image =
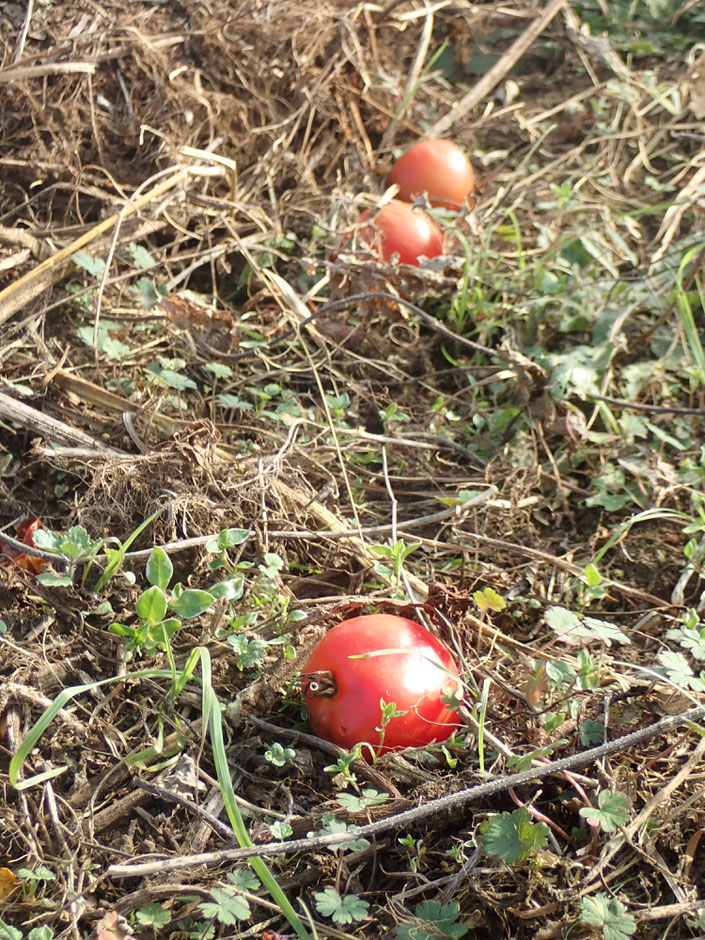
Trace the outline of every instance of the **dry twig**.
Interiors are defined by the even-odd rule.
[[[665,718],[651,725],[594,748],[518,773],[505,776],[425,803],[421,806],[365,826],[355,827],[344,833],[326,834],[307,839],[276,843],[260,846],[200,854],[196,856],[167,859],[162,861],[110,866],[106,871],[107,876],[115,878],[144,876],[206,865],[218,864],[254,856],[266,856],[312,850],[333,843],[343,843],[380,834],[387,831],[414,824],[438,812],[457,809],[530,782],[541,780],[548,776],[589,766],[607,756],[621,752],[674,729],[685,723],[700,720],[705,714],[705,706],[696,706],[678,715]]]

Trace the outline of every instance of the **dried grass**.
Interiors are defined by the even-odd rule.
[[[493,722],[511,748],[541,746],[545,738],[516,703],[524,701],[529,643],[550,642],[527,614],[519,637],[508,613],[483,626],[469,608],[471,591],[490,580],[502,591],[523,583],[547,604],[563,595],[581,549],[580,485],[537,468],[568,435],[581,436],[545,395],[540,371],[511,348],[463,366],[476,383],[516,383],[518,403],[534,414],[535,430],[510,442],[486,465],[440,436],[433,414],[442,378],[458,376],[455,395],[463,396],[463,374],[438,356],[439,335],[396,305],[377,301],[310,320],[325,296],[380,289],[441,305],[456,293],[462,267],[448,259],[441,270],[404,271],[331,254],[361,207],[380,201],[392,152],[441,120],[473,158],[481,178],[474,208],[457,224],[473,245],[493,248],[524,290],[523,264],[548,250],[534,235],[537,215],[556,238],[576,214],[593,221],[614,268],[644,265],[703,222],[701,124],[684,108],[669,110],[654,92],[655,79],[623,62],[605,42],[582,35],[571,12],[556,2],[541,31],[550,52],[529,51],[515,83],[504,35],[531,26],[536,11],[518,4],[271,2],[83,4],[77,1],[34,7],[23,38],[21,13],[0,11],[0,325],[0,370],[4,384],[30,388],[36,416],[22,427],[0,424],[0,449],[14,457],[13,473],[0,483],[5,526],[35,512],[58,531],[80,522],[92,535],[125,539],[151,513],[164,510],[134,549],[184,542],[183,579],[200,586],[207,558],[197,543],[225,527],[249,527],[255,535],[247,557],[256,563],[269,550],[317,574],[282,579],[281,594],[321,621],[370,597],[371,543],[400,533],[423,543],[410,591],[419,604],[435,579],[426,612],[451,616],[477,662],[479,682],[488,668],[494,677]],[[127,804],[88,842],[74,836],[96,813],[135,792],[114,759],[154,737],[153,706],[146,687],[125,698],[110,695],[78,712],[85,736],[42,752],[47,765],[69,761],[72,780],[56,780],[60,806],[48,822],[37,791],[17,798],[4,776],[0,829],[11,864],[106,864],[121,852],[188,851],[194,832],[187,812],[153,832]],[[124,668],[115,638],[88,618],[79,631],[62,595],[47,598],[56,613],[32,632],[19,614],[38,588],[16,580],[0,587],[0,598],[21,640],[3,640],[3,675],[31,690],[41,665],[62,665],[41,693]],[[477,938],[497,933],[501,907],[515,937],[536,936],[534,920],[552,918],[541,937],[567,932],[586,863],[552,857],[552,873],[521,885],[505,868],[471,872],[454,895]],[[258,757],[267,738],[251,739],[232,729],[231,754],[247,798],[266,808],[316,821],[323,756],[278,781]],[[77,883],[61,872],[64,899],[83,892],[86,907],[53,917],[54,926],[84,937],[105,909],[125,910],[187,890],[150,883],[127,899],[118,885]],[[307,419],[274,419],[268,409],[224,415],[204,389],[212,361],[230,364],[234,373],[219,389],[234,396],[281,381],[307,409]],[[680,544],[661,538],[658,579],[637,564],[610,591],[616,617],[638,605],[667,604],[670,566],[680,563]],[[363,851],[358,860],[300,859],[282,877],[294,894],[335,881],[358,893],[377,890]],[[405,868],[398,883],[387,872],[374,920],[356,935],[381,937],[421,886],[394,844],[377,846],[386,872]],[[140,308],[125,251],[134,240],[148,248],[156,264],[147,274],[187,306]],[[448,775],[386,763],[381,770],[414,802],[462,784]],[[56,418],[119,453],[55,451],[31,443],[47,433],[40,414]],[[429,824],[427,876],[442,881],[443,852],[471,834],[471,816]],[[106,323],[131,352],[121,360],[106,358],[76,339],[76,326]],[[175,391],[149,380],[148,365],[178,358],[198,389],[175,404]],[[413,527],[458,490],[496,487],[479,508]],[[215,678],[223,695],[253,691],[206,626],[204,636],[221,653]],[[464,66],[471,47],[496,58],[498,70],[482,95]],[[459,80],[451,83],[425,64],[445,39],[452,41]],[[681,204],[660,215],[638,212],[654,205],[654,182],[681,187]],[[82,240],[82,250],[109,261],[98,285],[70,261]],[[16,702],[1,717],[10,750],[29,722]],[[662,896],[661,869],[632,853],[646,891]],[[330,399],[349,395],[351,428],[335,427]],[[641,759],[658,759],[658,744],[619,766],[626,787]],[[113,587],[114,609],[128,616],[135,599],[128,587]],[[552,187],[568,181],[576,202],[551,208]],[[390,432],[378,413],[392,404],[409,418]],[[492,296],[494,316],[509,315],[517,298],[507,293]],[[513,218],[527,240],[519,247],[495,225]],[[387,473],[363,462],[369,448],[387,449]],[[73,790],[101,796],[66,812]],[[248,330],[274,342],[247,354]],[[25,902],[13,904],[10,917],[36,916]],[[644,631],[644,648],[659,643],[656,623]],[[88,293],[88,307],[66,288],[72,282]],[[194,630],[181,639],[186,649],[205,638]],[[687,800],[697,783],[684,780],[678,799]],[[211,875],[197,876],[195,887],[205,896]],[[596,695],[588,717],[599,717],[603,702]],[[534,458],[517,468],[518,449]],[[547,784],[549,802],[561,789]]]

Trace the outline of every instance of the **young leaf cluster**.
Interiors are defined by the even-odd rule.
[[[480,842],[484,851],[491,856],[508,864],[513,864],[527,859],[532,853],[546,844],[548,831],[547,827],[541,823],[532,823],[528,811],[522,807],[512,812],[504,812],[484,821],[480,827]]]
[[[415,922],[398,926],[396,940],[455,940],[466,935],[468,927],[458,921],[460,906],[455,902],[442,905],[439,901],[429,900],[415,906]]]
[[[369,903],[353,894],[341,896],[338,891],[332,888],[328,888],[323,891],[314,894],[316,908],[321,915],[330,918],[337,924],[345,925],[364,920],[368,917]]]
[[[619,791],[611,792],[603,789],[598,796],[598,807],[584,807],[580,809],[580,814],[590,826],[599,827],[605,832],[609,833],[614,832],[625,825],[629,818],[630,802],[627,796]]]

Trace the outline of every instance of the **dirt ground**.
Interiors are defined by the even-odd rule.
[[[432,802],[517,769],[517,757],[557,760],[678,714],[702,700],[703,416],[703,126],[705,93],[693,43],[701,21],[697,4],[675,6],[648,48],[629,24],[598,34],[601,3],[368,2],[32,0],[0,5],[0,529],[8,540],[0,575],[0,938],[250,937],[423,938],[694,937],[705,935],[702,752],[694,725],[682,725],[596,762],[448,810]],[[311,735],[297,676],[310,649],[333,623],[370,609],[420,619],[456,650],[466,685],[461,732],[451,744],[344,766],[338,748]],[[355,221],[382,199],[395,157],[425,135],[451,137],[473,161],[478,186],[462,212],[442,218],[447,254],[416,267],[381,263],[356,239]],[[350,842],[262,854],[280,893],[230,849],[346,830],[428,806],[415,822]],[[516,819],[517,807],[529,808],[517,858],[489,850],[482,824]],[[612,828],[581,813],[623,793],[631,809]],[[145,610],[149,583],[179,616],[165,627]],[[194,599],[224,577],[229,591],[195,614],[178,597]],[[37,555],[19,554],[23,521],[38,518]],[[554,625],[560,618],[583,630],[578,641]],[[321,895],[330,889],[342,906],[331,914]],[[157,573],[156,545],[174,569]]]

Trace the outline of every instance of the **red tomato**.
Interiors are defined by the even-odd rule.
[[[399,186],[398,199],[411,203],[416,196],[426,193],[431,206],[458,209],[474,188],[474,173],[471,163],[461,149],[451,141],[442,139],[420,140],[403,154],[395,164],[390,175],[390,182]]]
[[[393,200],[378,211],[369,224],[360,230],[360,238],[388,262],[397,253],[401,263],[417,266],[421,256],[431,258],[443,253],[443,239],[439,229],[426,213],[418,209],[414,209],[406,203]],[[370,215],[365,211],[361,216],[362,222]]]
[[[0,545],[0,552],[8,557],[0,561],[0,565],[5,566],[13,565],[36,574],[41,573],[48,565],[47,561],[38,557],[22,552],[16,552],[4,543],[0,544],[6,546],[2,552]],[[43,526],[38,517],[32,517],[25,520],[18,525],[16,532],[16,538],[29,546],[35,546],[34,533]]]
[[[456,712],[448,709],[441,701],[441,696],[452,695],[459,687],[457,667],[448,649],[436,638],[417,623],[395,616],[378,614],[358,617],[345,621],[332,628],[317,645],[304,669],[304,688],[308,713],[315,734],[348,749],[360,742],[369,742],[378,753],[410,747],[421,747],[435,740],[446,740],[459,724]],[[394,705],[404,715],[391,718],[384,731],[383,744],[380,749],[381,699]],[[356,659],[349,657],[386,649],[393,652]]]
[[[25,520],[18,525],[16,532],[17,539],[23,541],[26,545],[34,546],[34,532],[43,527],[39,517],[33,517]]]

